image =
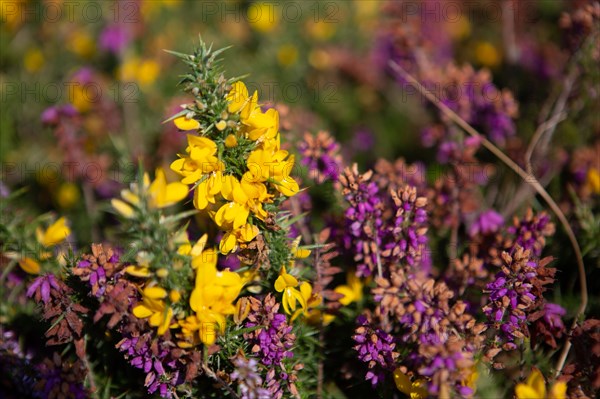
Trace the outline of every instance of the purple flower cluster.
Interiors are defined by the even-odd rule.
[[[101,244],[91,244],[91,253],[83,255],[81,259],[73,270],[73,274],[79,276],[81,280],[87,282],[91,289],[91,293],[98,298],[102,297],[106,292],[108,286],[107,281],[114,282],[120,275],[119,270],[123,267],[119,262],[119,252],[107,246],[106,247]]]
[[[382,191],[375,181],[371,181],[372,171],[359,176],[355,166],[346,169],[340,178],[345,198],[350,205],[345,212],[346,225],[347,229],[344,236],[344,246],[352,252],[354,260],[358,262],[357,274],[361,276],[370,276],[379,265],[389,266],[402,262],[412,266],[423,266],[423,255],[427,246],[427,214],[425,208],[428,200],[424,197],[418,197],[416,187],[405,185],[396,190],[390,190],[389,196],[383,196]]]
[[[56,299],[61,295],[62,291],[61,287],[53,274],[47,274],[38,277],[31,283],[27,290],[27,296],[31,298],[31,297],[35,297],[36,303],[41,301],[46,305],[51,299],[51,295],[56,295]]]
[[[285,358],[289,358],[293,357],[293,353],[289,350],[293,345],[292,340],[286,340],[282,341],[282,337],[286,337],[290,335],[292,327],[287,324],[286,315],[279,313],[275,313],[269,321],[268,325],[264,325],[257,334],[253,337],[252,341],[257,347],[257,352],[261,358],[261,362],[268,366],[273,365],[277,365]],[[246,328],[255,327],[261,325],[256,322],[249,321],[246,324]]]
[[[185,376],[179,372],[177,361],[170,356],[171,352],[165,342],[160,339],[153,340],[150,334],[145,334],[141,336],[131,336],[124,338],[117,344],[117,348],[124,353],[125,358],[129,359],[130,364],[134,367],[142,370],[146,373],[145,384],[151,394],[157,392],[164,398],[173,398],[174,387],[183,383]]]
[[[537,275],[537,263],[529,258],[529,252],[518,247],[512,257],[505,251],[502,256],[504,264],[501,271],[497,273],[494,280],[485,287],[489,292],[490,302],[482,309],[488,318],[488,324],[499,330],[498,343],[503,344],[504,350],[511,350],[516,348],[515,339],[522,338],[528,335],[527,322],[527,312],[533,305],[537,298],[532,292],[534,286],[532,281]]]
[[[319,131],[315,137],[309,133],[304,134],[304,140],[300,142],[298,150],[302,156],[302,165],[308,166],[310,176],[319,184],[328,180],[337,181],[340,173],[342,161],[339,152],[340,146],[330,134],[324,131]]]
[[[519,220],[515,218],[515,220],[512,226],[508,228],[508,232],[516,236],[514,242],[525,250],[530,250],[535,256],[539,257],[545,244],[545,237],[552,235],[554,232],[554,226],[551,222],[549,215],[547,213],[543,212],[534,215],[530,208],[523,219]]]
[[[117,55],[121,53],[125,49],[129,42],[130,38],[125,26],[117,24],[113,24],[104,28],[104,29],[100,35],[100,48]]]
[[[473,389],[463,383],[472,372],[471,368],[473,364],[473,354],[466,344],[466,342],[457,336],[452,336],[446,339],[440,339],[440,337],[432,337],[429,341],[419,346],[418,351],[419,362],[420,366],[418,370],[420,375],[425,376],[429,378],[428,389],[429,393],[435,395],[439,394],[442,385],[450,385],[456,393],[462,397],[468,397],[473,394]],[[453,378],[447,378],[450,374]]]
[[[395,212],[390,221],[386,224],[382,241],[382,255],[390,264],[394,264],[403,261],[412,266],[422,259],[423,252],[428,242],[426,234],[427,230],[427,214],[425,208],[427,201],[425,197],[418,197],[416,187],[406,186],[395,191],[391,191],[391,198],[393,202],[393,209]]]
[[[385,372],[394,369],[396,365],[395,361],[399,354],[394,351],[395,345],[393,336],[380,329],[374,329],[364,315],[360,315],[357,320],[358,326],[355,331],[355,335],[352,337],[356,344],[354,348],[358,353],[358,358],[363,362],[368,364],[369,370],[366,375],[366,379],[371,381],[372,385],[375,386],[385,378]]]
[[[493,210],[488,210],[481,213],[475,220],[471,225],[468,231],[469,235],[473,237],[479,234],[487,235],[489,234],[496,233],[504,224],[504,218],[500,214]]]
[[[70,118],[74,117],[79,114],[76,109],[70,104],[60,106],[52,106],[44,110],[41,115],[41,121],[43,124],[53,126],[58,124],[61,120],[61,118]]]
[[[287,324],[286,316],[278,312],[280,305],[270,293],[261,301],[252,297],[248,297],[250,309],[245,326],[247,328],[258,327],[257,329],[244,334],[244,337],[251,346],[251,352],[257,355],[261,364],[266,366],[270,369],[266,376],[264,385],[269,392],[272,398],[282,398],[284,393],[282,382],[287,382],[289,389],[293,389],[294,374],[288,374],[283,366],[283,362],[293,356],[292,348],[296,338],[292,332],[292,327]]]
[[[370,181],[372,171],[359,176],[356,164],[351,169],[346,167],[344,174],[340,175],[340,181],[344,187],[343,194],[350,206],[345,210],[346,230],[344,238],[344,246],[351,250],[357,263],[357,274],[361,276],[370,276],[377,265],[377,249],[381,247],[382,209],[382,204],[379,194],[379,190],[375,182]]]
[[[233,361],[235,369],[230,376],[233,381],[238,381],[238,385],[240,393],[240,399],[270,399],[271,395],[268,389],[262,387],[262,379],[257,370],[258,363],[256,359],[247,359],[242,356],[237,356]]]

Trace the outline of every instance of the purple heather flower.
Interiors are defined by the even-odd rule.
[[[293,357],[293,353],[289,350],[292,346],[292,342],[282,342],[281,337],[291,333],[292,327],[287,325],[286,315],[279,313],[275,313],[272,318],[269,325],[261,329],[254,340],[258,345],[262,363],[266,365],[277,365],[286,357]],[[246,328],[253,327],[259,325],[253,322],[246,322]]]
[[[150,394],[157,392],[162,398],[172,398],[175,387],[183,383],[184,375],[179,372],[178,363],[176,360],[171,358],[169,348],[160,337],[154,346],[150,335],[145,335],[140,337],[131,336],[124,338],[117,344],[117,348],[122,352],[129,361],[132,366],[142,370],[146,373],[145,384]]]
[[[358,358],[363,362],[368,364],[369,370],[366,375],[366,379],[371,381],[372,386],[377,386],[385,377],[385,371],[393,370],[395,367],[395,363],[398,353],[394,352],[395,346],[393,336],[380,329],[374,329],[370,324],[365,316],[361,315],[357,320],[358,326],[355,331],[355,335],[352,337],[356,344],[354,348],[358,353]]]
[[[36,298],[41,298],[44,304],[48,303],[51,298],[51,291],[52,287],[55,290],[60,291],[61,288],[53,274],[46,274],[38,277],[32,282],[27,290],[27,296],[29,297],[36,296]]]
[[[481,213],[472,224],[469,229],[469,235],[473,237],[479,234],[489,234],[497,232],[504,224],[504,218],[500,214],[493,210],[488,210]]]
[[[240,399],[271,399],[271,394],[269,390],[262,387],[262,379],[257,370],[258,363],[256,359],[246,359],[242,356],[238,356],[233,361],[235,368],[234,372],[231,373],[231,379],[238,382],[239,389],[241,394]]]
[[[106,26],[100,35],[100,48],[108,51],[114,54],[119,54],[125,49],[129,42],[129,36],[127,31],[124,26],[121,26],[117,24]]]
[[[500,272],[496,274],[495,279],[486,286],[490,301],[483,309],[488,318],[488,324],[497,328],[500,333],[498,338],[506,349],[516,349],[515,339],[524,337],[528,334],[527,323],[527,312],[538,298],[531,292],[533,287],[532,281],[537,275],[537,263],[525,257],[523,249],[517,246],[514,259],[506,253],[502,254],[505,265]]]
[[[565,327],[562,318],[566,313],[565,309],[559,305],[551,303],[545,303],[544,310],[545,314],[544,314],[543,318],[548,327],[552,330],[564,330]]]
[[[371,251],[373,247],[380,248],[383,222],[381,218],[383,204],[380,198],[379,190],[375,182],[369,181],[372,175],[371,171],[359,176],[356,164],[351,168],[347,168],[339,178],[344,187],[343,194],[350,206],[345,210],[346,228],[344,239],[344,246],[352,252],[357,263],[357,274],[362,277],[371,275],[377,264],[376,252]]]
[[[352,146],[355,151],[366,152],[372,149],[375,143],[375,137],[371,131],[363,128],[356,130],[353,136],[352,141]]]
[[[548,214],[544,212],[534,215],[530,209],[523,219],[516,221],[512,226],[508,228],[508,232],[515,235],[515,243],[525,250],[531,250],[534,255],[540,257],[545,241],[545,237],[554,233],[554,227]]]
[[[341,168],[342,161],[339,152],[339,145],[331,135],[324,131],[320,131],[314,137],[311,133],[306,133],[303,140],[299,145],[299,151],[302,156],[302,164],[308,167],[310,176],[318,183],[322,183],[328,180],[337,181]]]
[[[78,114],[77,110],[70,104],[60,106],[53,106],[49,107],[42,112],[41,117],[41,121],[43,124],[52,126],[57,125],[60,121],[60,117],[65,117],[70,118]]]

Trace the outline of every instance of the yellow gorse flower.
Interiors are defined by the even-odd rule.
[[[158,168],[155,173],[155,180],[151,182],[147,173],[144,174],[141,190],[147,196],[147,204],[150,209],[161,209],[175,204],[183,199],[187,196],[188,190],[187,185],[179,182],[167,183],[165,173],[162,168]],[[138,206],[141,200],[139,194],[138,183],[133,183],[130,190],[123,190],[120,195],[125,201],[118,199],[112,199],[111,203],[114,209],[123,216],[127,218],[133,217],[135,213],[133,206]]]
[[[546,383],[542,374],[537,368],[533,368],[533,369],[526,382],[527,383],[519,383],[515,388],[515,394],[518,399],[565,399],[567,386],[566,386],[565,382],[560,381],[555,383],[551,386],[550,392],[546,392]]]
[[[426,381],[421,379],[411,381],[409,377],[402,372],[400,368],[394,370],[393,376],[396,386],[400,391],[408,396],[412,399],[424,399],[428,397],[428,392],[426,388]]]
[[[589,169],[587,173],[586,184],[592,192],[596,194],[600,194],[600,173],[598,169],[592,167],[592,168]]]
[[[345,296],[338,301],[343,305],[346,306],[353,302],[358,302],[362,299],[363,293],[363,284],[353,271],[349,271],[347,275],[347,284],[338,286],[333,290],[337,293],[344,295]]]
[[[173,317],[173,311],[170,307],[166,305],[164,300],[168,295],[167,291],[160,287],[154,286],[144,288],[142,293],[143,301],[133,308],[133,314],[139,318],[148,318],[149,324],[153,327],[158,327],[157,331],[158,335],[163,335],[171,325],[171,321]]]
[[[48,227],[45,231],[40,228],[36,229],[36,235],[37,241],[45,247],[50,247],[58,244],[62,242],[69,236],[71,232],[70,228],[66,224],[66,219],[63,217],[61,217]]]
[[[216,266],[218,254],[216,249],[206,249],[200,254],[192,258],[192,266],[196,271],[196,278],[195,287],[190,296],[189,304],[195,315],[187,317],[184,321],[180,322],[184,336],[195,338],[196,332],[200,342],[206,345],[212,345],[216,340],[218,332],[224,333],[226,324],[226,316],[234,314],[236,309],[233,303],[243,288],[244,282],[239,274],[228,270],[218,271]],[[184,341],[181,346],[187,346]]]
[[[40,273],[41,269],[41,265],[40,262],[49,259],[53,254],[48,250],[54,246],[59,244],[65,240],[71,233],[70,229],[65,218],[61,217],[53,223],[45,230],[40,227],[36,228],[36,241],[44,248],[38,249],[35,259],[33,257],[21,256],[15,253],[10,255],[9,257],[16,260],[23,271],[29,274],[35,275]]]
[[[299,284],[298,280],[293,276],[287,273],[285,266],[281,270],[279,276],[275,282],[274,287],[277,292],[283,292],[282,304],[286,313],[291,315],[297,310],[297,304],[299,304],[304,312],[307,308],[307,301],[301,292],[297,288]]]

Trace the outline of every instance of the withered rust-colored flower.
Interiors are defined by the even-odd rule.
[[[122,269],[122,265],[119,263],[119,259],[116,253],[109,247],[105,248],[102,244],[91,244],[92,254],[84,254],[78,264],[72,269],[73,274],[79,276],[81,280],[89,283],[91,287],[93,295],[98,296],[104,294],[107,279],[111,278]]]

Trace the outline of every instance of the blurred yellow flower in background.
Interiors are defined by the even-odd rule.
[[[38,72],[44,66],[45,60],[43,54],[39,48],[30,48],[26,53],[23,60],[24,66],[27,72],[32,73]]]
[[[85,31],[80,29],[75,31],[74,31],[67,41],[67,47],[70,51],[79,56],[86,59],[90,58],[95,54],[96,48],[94,39]]]
[[[65,240],[71,233],[70,228],[66,224],[66,220],[63,216],[56,221],[52,224],[45,230],[41,228],[36,229],[36,237],[39,243],[46,247],[50,247],[58,244]]]
[[[247,13],[247,21],[253,29],[262,33],[268,33],[273,31],[277,26],[279,22],[279,17],[274,3],[262,2],[256,2],[249,6]]]
[[[56,200],[60,208],[67,209],[73,207],[79,200],[80,196],[78,186],[70,182],[66,182],[61,184],[56,194]]]
[[[335,34],[336,30],[336,23],[325,20],[327,19],[319,20],[310,19],[306,24],[307,31],[310,37],[316,40],[321,41],[325,41],[331,38]]]
[[[494,45],[488,42],[478,42],[475,46],[475,57],[477,61],[481,64],[488,67],[494,67],[498,65],[501,61],[501,57],[499,52]]]
[[[465,17],[461,17],[456,21],[453,20],[446,22],[446,27],[445,25],[446,30],[454,40],[459,40],[468,37],[471,33],[471,25],[469,19]]]
[[[344,295],[345,296],[338,301],[343,305],[346,306],[353,302],[358,302],[362,299],[363,293],[363,284],[360,280],[356,275],[354,271],[350,271],[347,275],[347,284],[338,286],[333,290],[337,293]]]
[[[29,274],[39,274],[41,270],[41,266],[39,261],[43,261],[48,259],[52,256],[51,252],[47,251],[50,247],[57,245],[64,241],[71,233],[70,229],[65,218],[61,217],[49,226],[45,230],[40,227],[36,228],[36,241],[45,248],[36,247],[37,255],[36,253],[37,260],[27,256],[20,256],[17,254],[7,254],[9,258],[16,259],[22,270]]]
[[[292,44],[285,44],[280,46],[277,53],[277,58],[279,63],[283,66],[289,66],[295,64],[298,59],[298,51],[297,47]]]
[[[160,71],[160,66],[157,61],[150,59],[141,59],[137,57],[132,57],[124,62],[119,69],[118,74],[120,80],[125,81],[131,81],[139,83],[143,87],[149,87],[155,82],[159,75]]]
[[[588,171],[587,175],[586,184],[592,192],[596,194],[600,194],[600,173],[597,169],[592,167]]]
[[[0,20],[5,23],[9,30],[12,31],[16,30],[24,22],[23,13],[23,9],[26,5],[27,1],[25,0],[0,0]]]

